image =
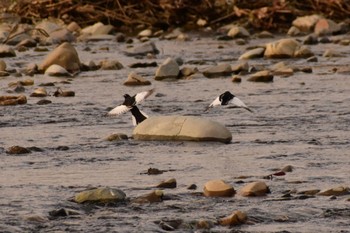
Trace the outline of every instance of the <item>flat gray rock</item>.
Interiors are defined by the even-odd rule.
[[[229,143],[232,139],[232,134],[226,127],[219,123],[205,118],[190,116],[158,116],[156,117],[151,117],[147,119],[141,123],[135,128],[133,132],[133,136],[135,140],[156,140],[179,141],[217,141],[225,143]]]

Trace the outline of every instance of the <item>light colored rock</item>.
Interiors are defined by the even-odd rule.
[[[7,57],[15,57],[16,55],[15,51],[9,46],[8,45],[0,44],[0,58]]]
[[[242,82],[242,78],[238,75],[234,75],[231,77],[231,81],[235,83],[241,83]]]
[[[314,27],[319,20],[323,18],[322,16],[314,14],[315,15],[310,15],[306,16],[298,17],[292,22],[292,25],[296,27],[302,31],[307,32],[311,32],[314,28]]]
[[[84,191],[79,193],[75,195],[74,200],[74,201],[78,203],[91,202],[98,202],[102,203],[117,202],[124,201],[126,197],[126,194],[122,191],[121,190],[107,187],[102,187],[104,188],[98,188]]]
[[[328,196],[337,196],[346,195],[350,194],[350,190],[349,187],[348,187],[341,186],[334,188],[321,191],[318,193],[317,194],[317,195]]]
[[[294,26],[293,26],[291,27],[290,27],[287,33],[288,36],[290,36],[294,37],[299,36],[303,34],[300,30],[300,29]]]
[[[257,72],[250,76],[247,80],[253,82],[273,82],[273,76],[271,72],[267,70],[265,70]]]
[[[203,194],[208,197],[230,197],[234,195],[235,193],[233,186],[226,183],[222,180],[212,180],[205,183],[203,190]]]
[[[244,72],[242,73],[247,73],[249,70],[249,63],[246,61],[242,61],[239,63],[231,66],[231,69],[233,73],[238,74]]]
[[[136,74],[135,72],[131,72],[128,76],[127,80],[125,80],[123,84],[127,86],[131,86],[146,85],[151,85],[151,82],[147,80],[140,75]]]
[[[55,64],[54,64],[50,66],[45,70],[45,74],[49,76],[71,76],[73,75],[66,70],[66,69],[59,65]]]
[[[245,38],[250,36],[250,33],[243,27],[238,26],[234,26],[228,31],[227,35],[233,38]]]
[[[230,215],[226,217],[222,218],[218,220],[218,223],[223,226],[233,226],[242,224],[246,222],[247,221],[247,217],[246,213],[242,212],[238,210],[239,211],[235,211]]]
[[[81,27],[75,22],[74,21],[70,23],[69,23],[66,28],[70,31],[72,32],[76,32],[77,33],[81,31]]]
[[[190,116],[159,116],[155,117],[151,117],[145,120],[136,126],[133,132],[134,139],[139,140],[159,140],[182,141],[217,141],[221,142],[228,143],[232,140],[232,135],[230,131],[224,126],[217,122],[207,119],[198,117]]]
[[[266,48],[265,51],[264,56],[268,58],[290,58],[294,57],[295,52],[301,47],[300,43],[293,39],[290,39],[286,38],[288,39],[283,39],[270,43],[266,44]]]
[[[138,37],[151,37],[152,35],[152,30],[150,29],[144,29],[146,30],[142,30],[142,31],[138,33]]]
[[[286,76],[290,76],[293,75],[294,71],[291,67],[288,67],[284,62],[280,62],[275,64],[274,64],[271,69],[274,75]]]
[[[180,71],[179,66],[177,62],[171,58],[167,58],[158,68],[156,71],[155,76],[155,80],[162,80],[168,78],[177,78],[179,74]]]
[[[314,29],[314,33],[319,36],[327,35],[331,35],[337,33],[341,31],[341,26],[336,23],[332,20],[328,19],[321,19],[317,21],[317,22]]]
[[[259,38],[274,38],[274,36],[271,32],[267,31],[263,31],[257,34],[258,39]]]
[[[72,33],[72,32],[65,28],[61,28],[61,29],[51,32],[49,37],[45,39],[46,42],[52,44],[59,44],[63,42],[73,42],[77,39],[76,38]]]
[[[47,96],[47,92],[45,88],[44,87],[40,87],[34,90],[34,92],[29,96],[34,97],[45,97]]]
[[[55,48],[51,53],[49,53],[42,63],[39,65],[38,69],[43,72],[50,66],[54,64],[60,65],[68,71],[72,73],[74,73],[80,70],[81,63],[80,62],[77,51],[75,49],[70,43],[66,42],[64,42],[64,43]]]
[[[243,60],[243,59],[247,60],[249,59],[260,58],[264,56],[265,48],[254,48],[256,49],[252,49],[246,52],[239,57],[239,60]]]
[[[112,25],[104,25],[103,23],[99,22],[98,22],[93,25],[89,26],[86,27],[81,30],[81,34],[98,35],[105,35],[110,33],[114,28]]]
[[[327,49],[323,54],[322,56],[325,57],[340,57],[345,56],[343,55],[338,52],[331,49]]]
[[[171,179],[166,180],[159,183],[156,187],[159,188],[176,188],[177,186],[177,182],[175,178],[171,178]]]
[[[207,78],[211,78],[223,76],[227,76],[232,74],[232,71],[231,66],[232,65],[224,63],[226,64],[222,64],[210,67],[203,71],[203,75],[207,77]]]
[[[262,196],[266,195],[269,191],[269,189],[265,182],[259,181],[255,182],[253,182],[246,185],[238,192],[243,196]]]
[[[159,52],[159,50],[158,50],[153,42],[147,42],[140,45],[141,46],[134,47],[125,52],[126,55],[131,56],[144,56],[148,54],[158,54]]]
[[[180,72],[182,77],[187,77],[192,75],[198,72],[198,70],[195,66],[195,68],[189,67],[184,67],[182,68],[181,68]]]
[[[119,61],[115,60],[102,60],[99,64],[101,70],[119,70],[123,68],[123,66]]]
[[[294,56],[294,57],[299,58],[308,58],[314,56],[314,54],[310,49],[305,46],[301,46],[298,50],[295,51]]]
[[[148,204],[152,203],[161,202],[163,201],[164,192],[161,190],[155,190],[150,193],[136,198],[131,200],[132,203],[143,204]]]
[[[26,96],[22,95],[18,96],[0,96],[0,106],[16,105],[19,104],[25,104],[27,103],[27,99]]]

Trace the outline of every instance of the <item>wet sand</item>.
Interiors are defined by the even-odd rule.
[[[270,65],[282,61],[294,66],[311,66],[314,73],[295,72],[293,76],[286,78],[275,76],[273,83],[256,83],[247,81],[244,75],[240,84],[232,83],[230,77],[169,81],[153,81],[155,67],[131,69],[128,65],[135,62],[156,61],[159,65],[168,57],[182,57],[185,66],[197,67],[201,71],[214,64],[223,63],[236,64],[239,57],[248,45],[262,44],[275,39],[252,40],[247,46],[237,46],[234,41],[218,41],[213,38],[194,34],[191,41],[182,42],[153,39],[161,52],[156,59],[138,59],[124,55],[125,44],[109,41],[82,43],[74,44],[82,61],[119,60],[125,67],[121,70],[83,72],[70,80],[71,84],[59,83],[67,78],[49,77],[42,75],[17,78],[12,76],[0,78],[0,95],[7,95],[8,83],[29,78],[34,80],[34,86],[26,87],[27,105],[1,107],[0,176],[0,232],[166,232],[157,223],[158,221],[180,219],[187,223],[200,219],[215,220],[240,209],[248,214],[249,223],[231,229],[217,226],[210,230],[214,232],[240,231],[245,232],[350,232],[350,212],[348,196],[333,198],[321,196],[305,199],[280,200],[288,190],[324,189],[350,185],[349,135],[349,124],[350,80],[347,74],[333,73],[332,68],[346,67],[350,61],[346,46],[331,44],[309,46],[319,59],[318,63],[308,63],[303,59],[266,60],[262,59],[250,60],[248,64],[259,67]],[[149,115],[195,115],[208,118],[226,125],[233,135],[232,144],[205,142],[145,142],[132,140],[109,142],[103,139],[114,133],[124,133],[131,136],[133,128],[130,113],[116,118],[105,117],[109,107],[114,107],[122,102],[124,93],[134,94],[155,87],[157,92],[143,103],[141,109]],[[129,205],[97,207],[83,207],[68,200],[78,192],[90,187],[108,186],[121,189],[131,198],[150,192],[150,187],[168,178],[175,178],[178,184],[177,188],[163,190],[170,200],[148,205]],[[292,165],[294,170],[284,176],[265,181],[272,192],[263,198],[244,198],[238,195],[232,198],[206,198],[199,195],[205,182],[214,179],[222,179],[231,184],[238,190],[246,183],[257,180],[287,165]],[[228,107],[214,109],[206,114],[203,110],[217,95],[228,89],[246,103],[255,113]],[[76,96],[71,98],[47,97],[54,103],[46,105],[36,105],[40,98],[28,97],[40,83],[56,82],[56,87],[46,87],[52,93],[58,88],[75,91]],[[40,63],[46,54],[30,50],[5,59],[8,67],[20,69],[33,62]],[[152,86],[128,87],[121,85],[131,71],[135,71],[152,82]],[[64,207],[80,210],[80,215],[49,220],[49,211]],[[6,155],[6,149],[14,145],[38,148],[42,150],[24,155]],[[321,56],[327,47],[342,52],[346,57],[325,58]],[[160,175],[152,176],[143,174],[151,167],[169,171]],[[192,232],[196,230],[189,224],[175,232]],[[191,184],[196,184],[199,188],[194,191],[186,189]],[[34,216],[40,216],[41,220],[30,220]],[[108,51],[99,49],[108,46]],[[239,176],[250,176],[246,180]],[[91,51],[84,51],[89,46]]]

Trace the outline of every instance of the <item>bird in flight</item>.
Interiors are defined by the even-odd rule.
[[[152,90],[145,91],[138,93],[133,96],[131,96],[128,94],[124,94],[124,102],[120,105],[114,108],[106,114],[109,116],[115,116],[120,115],[129,111],[131,111],[132,115],[133,125],[135,126],[143,121],[149,117],[136,106],[136,105],[140,103],[144,100],[154,92],[154,89],[150,89]]]
[[[220,105],[227,105],[231,103],[238,107],[243,108],[251,112],[253,112],[250,108],[245,105],[241,100],[230,92],[228,91],[225,92],[217,97],[206,109],[205,111],[207,111],[211,108]]]

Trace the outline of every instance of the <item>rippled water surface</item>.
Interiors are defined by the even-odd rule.
[[[168,57],[180,57],[185,61],[183,66],[196,67],[202,72],[206,67],[221,63],[238,64],[237,59],[248,46],[237,46],[234,41],[218,41],[212,36],[191,35],[192,40],[187,42],[154,40],[161,53],[154,59],[126,57],[123,53],[127,45],[109,41],[82,43],[74,44],[82,61],[119,60],[124,66],[123,70],[83,72],[66,84],[60,82],[68,78],[54,78],[41,75],[17,78],[12,76],[0,78],[0,95],[7,95],[8,83],[29,78],[34,79],[34,86],[26,87],[27,105],[1,107],[0,120],[0,232],[164,232],[158,221],[181,220],[185,223],[176,232],[204,231],[194,228],[191,222],[203,219],[214,221],[237,210],[246,212],[249,219],[247,224],[231,228],[216,226],[210,230],[216,232],[350,232],[350,208],[349,196],[329,197],[317,196],[313,198],[282,200],[282,196],[289,190],[324,189],[350,185],[350,145],[349,141],[350,105],[350,81],[348,74],[334,73],[334,68],[346,68],[350,61],[348,47],[334,44],[321,44],[310,47],[320,60],[316,63],[308,63],[303,59],[284,60],[288,65],[300,67],[311,66],[313,73],[295,72],[293,76],[286,78],[275,76],[273,83],[255,83],[246,81],[248,76],[243,76],[240,84],[232,83],[230,77],[209,79],[201,77],[190,80],[164,81],[153,80],[156,67],[131,69],[127,66],[133,63],[156,61],[159,65]],[[153,87],[157,92],[139,106],[149,115],[194,115],[208,118],[224,124],[232,133],[233,138],[230,144],[207,142],[146,142],[130,140],[109,142],[103,139],[114,133],[124,133],[131,136],[133,128],[130,113],[116,118],[104,117],[108,109],[122,103],[124,93],[134,94]],[[108,186],[121,189],[131,198],[151,192],[153,186],[169,178],[177,179],[177,188],[164,190],[167,200],[149,205],[131,205],[88,207],[80,206],[68,200],[77,193],[90,187]],[[238,195],[232,198],[205,198],[199,195],[205,182],[214,179],[222,179],[231,184],[238,190],[250,181],[263,180],[270,186],[271,193],[262,198],[244,198]],[[217,95],[229,89],[250,107],[254,113],[235,108],[216,108],[206,114],[202,111]],[[57,87],[47,87],[48,91],[54,92],[58,86],[65,90],[74,90],[77,96],[71,98],[47,97],[54,103],[47,105],[36,105],[39,98],[29,97],[38,84],[55,81]],[[46,54],[29,50],[5,61],[9,67],[18,70],[33,62],[40,63]],[[152,82],[152,86],[128,87],[121,85],[131,71],[135,71]],[[63,207],[79,210],[81,215],[49,220],[49,212]],[[14,145],[41,149],[26,155],[6,155],[5,150]],[[266,180],[261,178],[287,165],[293,166],[294,170],[284,176]],[[282,60],[249,60],[250,66],[268,67]],[[335,58],[322,58],[322,54],[328,47],[346,56]],[[149,175],[143,174],[151,167],[167,171],[160,175]],[[270,40],[252,40],[249,45],[265,43]],[[194,191],[186,189],[191,184],[196,184],[199,188]]]

